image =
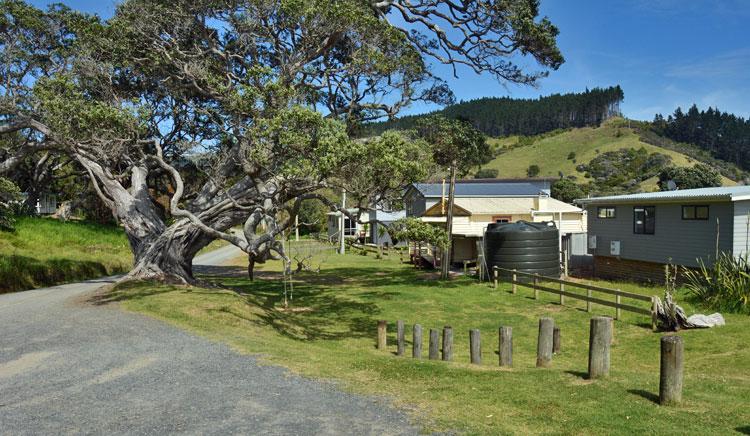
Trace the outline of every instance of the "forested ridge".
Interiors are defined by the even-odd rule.
[[[692,143],[709,152],[716,158],[733,163],[745,170],[750,170],[750,120],[710,107],[702,111],[694,104],[685,114],[679,106],[672,115],[668,115],[665,119],[662,114],[657,114],[653,122],[653,129],[657,133],[679,142]]]
[[[362,135],[366,136],[377,134],[389,129],[412,129],[419,120],[428,115],[440,114],[450,118],[461,118],[469,120],[476,128],[489,136],[526,135],[535,135],[558,129],[591,126],[597,126],[603,121],[620,114],[619,104],[624,98],[623,89],[619,85],[606,88],[596,88],[579,93],[554,94],[533,99],[516,99],[508,97],[487,97],[458,103],[428,114],[406,116],[389,121],[369,124],[363,127]]]

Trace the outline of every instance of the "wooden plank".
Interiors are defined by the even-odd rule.
[[[563,291],[562,294],[569,297],[602,305],[615,308],[619,307],[623,310],[651,316],[651,311],[634,306],[623,304],[617,305],[617,303],[593,297],[590,297],[566,291]],[[536,286],[537,290],[540,290],[558,295],[562,293],[557,289],[547,287],[539,285]],[[530,287],[528,284],[521,282],[517,282],[518,285]]]

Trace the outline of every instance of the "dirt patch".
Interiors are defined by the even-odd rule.
[[[16,359],[2,364],[0,364],[0,378],[5,378],[17,375],[27,371],[33,370],[41,365],[48,358],[55,354],[54,352],[33,352],[31,353],[27,353]]]

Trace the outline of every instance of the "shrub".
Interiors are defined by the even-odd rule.
[[[528,167],[527,172],[527,176],[530,177],[534,177],[538,176],[540,172],[540,168],[538,165],[534,164]]]
[[[487,168],[482,168],[484,169],[480,169],[475,173],[474,178],[477,179],[488,179],[497,178],[499,172],[497,169]]]
[[[572,151],[568,154],[567,159],[570,160],[575,160],[576,158],[576,153],[573,151]]]
[[[731,253],[721,253],[715,263],[711,266],[706,266],[703,260],[699,260],[699,270],[686,270],[685,275],[687,282],[686,287],[692,298],[709,308],[726,312],[750,314],[750,264],[747,256],[734,257]]]

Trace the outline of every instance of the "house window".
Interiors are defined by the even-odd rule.
[[[357,229],[356,222],[352,221],[349,217],[345,217],[344,222],[344,235],[347,236],[355,236],[356,234]]]
[[[634,207],[634,234],[647,234],[652,235],[655,231],[655,206],[644,206],[642,207]]]
[[[682,206],[682,220],[708,220],[709,214],[709,207],[706,205],[688,205],[686,206]]]
[[[597,213],[597,217],[601,219],[605,219],[614,218],[616,217],[616,211],[615,207],[607,206],[600,206],[602,207],[598,207]]]
[[[492,221],[496,223],[510,223],[512,217],[507,215],[503,215],[501,216],[493,216]]]

